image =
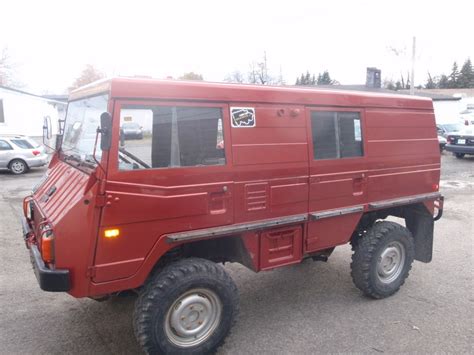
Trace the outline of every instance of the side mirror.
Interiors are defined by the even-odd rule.
[[[100,146],[102,151],[104,151],[109,150],[111,146],[112,136],[112,117],[110,113],[109,112],[105,112],[101,114],[100,119],[100,127],[101,139]]]
[[[45,116],[43,122],[43,143],[46,143],[45,140],[50,140],[52,136],[51,119],[49,116]]]

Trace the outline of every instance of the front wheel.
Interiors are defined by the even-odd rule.
[[[366,295],[376,299],[388,297],[398,291],[408,276],[414,257],[414,241],[410,231],[406,228],[396,223],[387,221],[382,221],[374,224],[355,246],[351,264],[352,276],[355,285]]]
[[[195,258],[189,258],[170,264],[157,274],[151,278],[142,291],[135,306],[134,323],[135,334],[139,343],[148,354],[166,354],[170,353],[193,354],[199,354],[212,352],[222,343],[230,330],[238,312],[238,292],[236,286],[230,277],[221,266],[207,260]]]
[[[465,154],[463,153],[454,153],[455,157],[459,159],[460,159],[464,158]]]

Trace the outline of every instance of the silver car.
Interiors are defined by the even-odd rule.
[[[48,163],[48,157],[43,146],[41,146],[29,137],[20,135],[0,135],[0,169],[9,169],[14,174],[22,174],[28,171],[29,168],[43,166]]]

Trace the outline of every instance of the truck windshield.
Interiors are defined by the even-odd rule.
[[[108,95],[102,95],[69,102],[65,123],[63,139],[61,148],[62,154],[65,160],[74,160],[80,162],[85,162],[91,164],[95,164],[93,157],[94,147],[96,135],[96,131],[100,124],[100,116],[103,112],[107,111]],[[96,151],[96,158],[99,159],[101,155],[100,144],[97,144]]]

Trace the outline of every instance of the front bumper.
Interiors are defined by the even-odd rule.
[[[43,261],[37,245],[32,243],[29,243],[28,240],[32,233],[32,231],[25,217],[21,217],[21,221],[23,230],[23,236],[30,252],[30,257],[35,275],[41,289],[45,291],[58,292],[65,292],[71,289],[70,283],[69,270],[57,269],[49,269]]]
[[[474,146],[460,145],[456,145],[448,144],[445,146],[445,150],[451,152],[456,153],[473,154],[474,156]]]

